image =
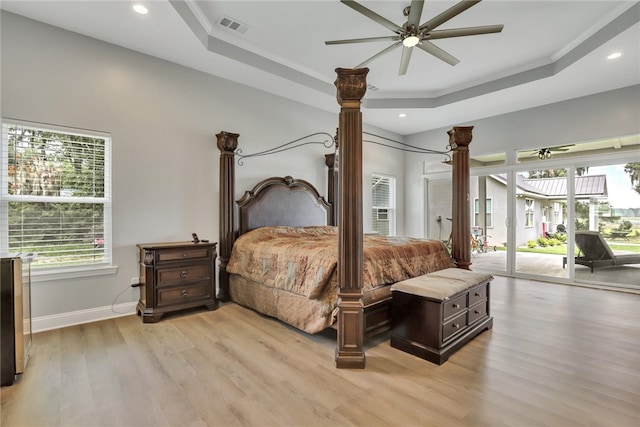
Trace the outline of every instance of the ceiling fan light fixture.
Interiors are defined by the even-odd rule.
[[[551,158],[551,152],[549,148],[543,148],[539,150],[538,154],[538,158],[541,160],[543,160]]]
[[[409,35],[403,39],[402,44],[406,47],[413,47],[417,45],[420,41],[419,37],[416,35]]]

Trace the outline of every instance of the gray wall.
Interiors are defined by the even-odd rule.
[[[222,130],[239,133],[239,146],[245,154],[272,147],[317,131],[336,133],[338,106],[333,114],[224,80],[210,75],[2,11],[1,25],[2,83],[2,113],[4,117],[106,132],[113,136],[113,261],[119,268],[115,275],[33,283],[33,317],[39,317],[109,306],[120,292],[125,291],[116,302],[123,303],[138,300],[138,290],[129,289],[130,278],[138,276],[135,243],[189,240],[192,232],[216,242],[218,234],[218,152],[215,134]],[[274,156],[246,160],[243,167],[237,167],[237,196],[268,176],[288,175],[310,181],[324,194],[326,190],[325,154],[334,150],[317,146],[307,147]],[[365,146],[364,186],[365,190],[365,210],[370,208],[370,182],[373,171],[398,176],[398,193],[403,194],[402,154],[382,152],[379,147]],[[402,233],[404,212],[400,208],[398,230]],[[370,215],[365,215],[365,231],[370,225]]]

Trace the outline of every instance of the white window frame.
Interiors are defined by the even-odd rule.
[[[490,198],[486,198],[485,207],[486,212],[485,213],[485,227],[488,229],[493,227],[493,198],[489,197]],[[479,198],[474,198],[473,209],[473,227],[479,227],[478,219],[479,215]],[[489,208],[486,207],[489,206]]]
[[[102,132],[92,131],[6,118],[2,118],[2,124],[3,134],[0,146],[0,234],[2,238],[0,244],[0,252],[6,254],[15,252],[9,245],[9,202],[42,203],[84,203],[99,204],[103,206],[103,243],[103,261],[92,263],[83,262],[79,263],[72,263],[56,266],[39,265],[37,252],[32,266],[32,281],[39,281],[62,280],[72,278],[111,274],[117,272],[117,266],[113,265],[111,233],[112,218],[111,209],[111,151],[112,143],[110,134]],[[104,139],[104,186],[103,197],[69,197],[65,195],[31,195],[9,194],[9,158],[8,137],[9,127],[19,126],[24,128],[63,134]]]
[[[553,202],[553,224],[557,225],[563,223],[562,214],[562,207],[561,203],[557,202]]]
[[[534,210],[535,208],[535,200],[530,198],[525,198],[525,228],[531,228],[535,226]]]
[[[375,185],[382,180],[388,180],[389,184],[389,205],[375,205],[376,201],[372,199],[372,217],[379,221],[385,221],[388,226],[388,235],[393,236],[396,234],[396,180],[395,176],[388,175],[377,173],[372,173],[371,188],[373,193]],[[376,232],[380,232],[381,230],[377,228],[375,222],[372,225],[372,231]]]

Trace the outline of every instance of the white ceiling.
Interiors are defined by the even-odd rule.
[[[459,64],[451,66],[418,49],[413,53],[407,74],[399,77],[400,48],[369,63],[368,83],[376,88],[368,90],[364,98],[363,119],[366,123],[404,135],[441,127],[470,124],[477,119],[633,85],[640,84],[640,3],[625,1],[507,1],[485,0],[445,23],[439,29],[498,24],[505,24],[502,33],[437,40],[432,42],[459,59]],[[392,43],[381,42],[326,46],[323,41],[392,35],[391,31],[335,0],[242,1],[145,0],[149,13],[144,16],[134,14],[131,1],[4,1],[0,4],[2,9],[215,75],[333,112],[340,111],[335,96],[335,67],[352,68]],[[401,26],[406,20],[401,12],[410,0],[377,1],[361,0],[361,4]],[[455,5],[456,1],[426,0],[420,23]],[[244,34],[231,31],[217,23],[225,15],[249,28]],[[605,58],[614,51],[622,51],[622,57],[612,61]],[[400,112],[406,113],[408,117],[398,118]]]

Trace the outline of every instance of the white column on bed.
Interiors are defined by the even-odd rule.
[[[362,146],[362,129],[361,100],[366,91],[366,77],[369,68],[355,69],[347,69],[337,68],[336,73],[337,100],[340,105],[338,140],[340,149],[339,162],[339,181],[338,226],[339,242],[338,269],[338,283],[339,287],[337,345],[335,359],[337,368],[365,368],[365,355],[363,347],[364,335],[364,310],[362,300],[363,268]]]

